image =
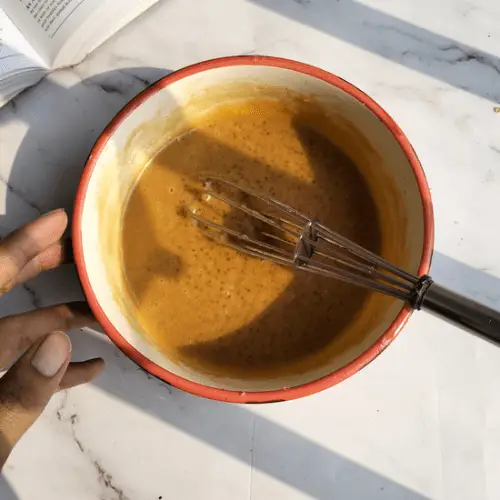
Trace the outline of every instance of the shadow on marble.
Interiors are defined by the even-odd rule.
[[[81,80],[76,75],[76,71],[57,71],[57,84],[50,75],[35,86],[25,91],[0,110],[0,126],[9,125],[9,119],[14,119],[27,130],[13,161],[11,171],[3,175],[7,185],[5,214],[0,216],[0,227],[4,234],[26,221],[57,207],[64,207],[71,215],[76,191],[85,162],[97,138],[116,113],[137,94],[172,70],[147,67],[135,67],[110,71]]]
[[[489,53],[397,18],[356,1],[352,0],[335,1],[331,0],[295,0],[291,1],[275,0],[249,0],[256,4],[293,20],[307,25],[396,63],[436,79],[457,88],[462,89],[496,103],[500,102],[500,58],[496,55]]]
[[[19,498],[15,493],[3,475],[4,474],[0,474],[0,497],[4,500],[19,500]]]
[[[500,278],[489,274],[489,268],[477,269],[456,260],[439,252],[434,252],[431,269],[431,274],[435,281],[444,286],[467,296],[490,307],[500,310]]]
[[[18,496],[17,496],[4,476],[2,472],[0,472],[0,498],[3,500],[18,500]],[[0,441],[2,444],[2,449],[7,449],[11,446],[7,442],[2,433],[0,433]],[[8,463],[7,466],[8,468]]]

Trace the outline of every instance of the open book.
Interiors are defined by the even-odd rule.
[[[76,64],[101,43],[157,1],[158,0],[0,0],[0,107],[22,90],[36,83],[45,75],[52,70]]]

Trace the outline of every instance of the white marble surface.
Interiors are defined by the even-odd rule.
[[[189,396],[148,377],[98,333],[76,331],[73,335],[75,357],[102,355],[107,359],[107,371],[94,383],[57,396],[17,448],[6,467],[0,490],[2,500],[40,500],[275,499],[424,499],[476,500],[500,498],[500,350],[423,313],[416,315],[388,350],[360,373],[335,388],[304,400],[274,405],[243,407],[225,405]],[[401,125],[421,158],[432,190],[436,220],[436,252],[432,269],[435,279],[500,308],[500,114],[493,111],[500,102],[500,3],[496,0],[227,0],[164,0],[76,67],[53,74],[0,111],[0,227],[4,232],[56,206],[71,208],[82,165],[96,137],[117,110],[146,85],[167,72],[194,62],[222,55],[258,53],[296,58],[339,74],[373,96]],[[74,269],[56,270],[1,299],[1,315],[81,297]]]

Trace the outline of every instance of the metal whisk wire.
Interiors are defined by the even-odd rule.
[[[316,221],[293,208],[277,200],[264,197],[253,191],[219,178],[210,178],[205,181],[204,195],[206,199],[215,198],[278,231],[290,238],[281,237],[268,231],[261,230],[262,239],[250,236],[239,230],[232,229],[191,212],[191,216],[204,228],[207,236],[239,251],[284,265],[321,275],[334,278],[370,289],[379,291],[404,300],[408,300],[412,289],[418,279],[390,264],[378,256],[336,233]],[[214,185],[235,189],[244,194],[250,202],[243,204],[214,189]],[[279,211],[280,215],[264,212],[251,208],[255,200]],[[269,243],[269,240],[277,241],[282,245],[286,245],[288,249]]]
[[[500,313],[479,303],[438,285],[427,275],[417,277],[391,264],[379,256],[331,230],[316,220],[275,199],[262,196],[256,192],[220,178],[215,177],[204,180],[203,199],[207,202],[214,198],[264,226],[255,237],[238,228],[232,228],[204,217],[195,210],[189,210],[190,215],[209,238],[241,252],[300,270],[336,279],[404,300],[414,309],[426,309],[495,343],[500,345]],[[228,196],[223,190],[234,191],[238,196]],[[263,210],[254,207],[265,206]],[[237,200],[242,197],[246,202]]]

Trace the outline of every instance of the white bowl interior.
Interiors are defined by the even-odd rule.
[[[416,274],[422,256],[424,232],[424,220],[422,203],[414,173],[398,142],[377,116],[359,101],[340,89],[317,78],[291,70],[267,66],[228,66],[204,71],[184,78],[159,90],[129,114],[112,135],[97,160],[86,193],[82,216],[83,257],[92,289],[106,316],[123,338],[148,359],[178,376],[213,387],[244,391],[274,390],[298,385],[315,380],[348,364],[376,342],[392,323],[402,308],[402,302],[375,294],[369,298],[362,314],[353,319],[351,341],[346,343],[340,354],[321,363],[313,370],[271,380],[244,380],[222,379],[195,372],[168,359],[146,340],[125,297],[120,267],[121,252],[120,243],[121,222],[127,198],[138,176],[147,163],[185,124],[186,113],[205,111],[223,100],[251,97],[264,89],[288,89],[315,99],[335,119],[337,144],[363,171],[379,210],[382,230],[382,256],[409,271]]]

